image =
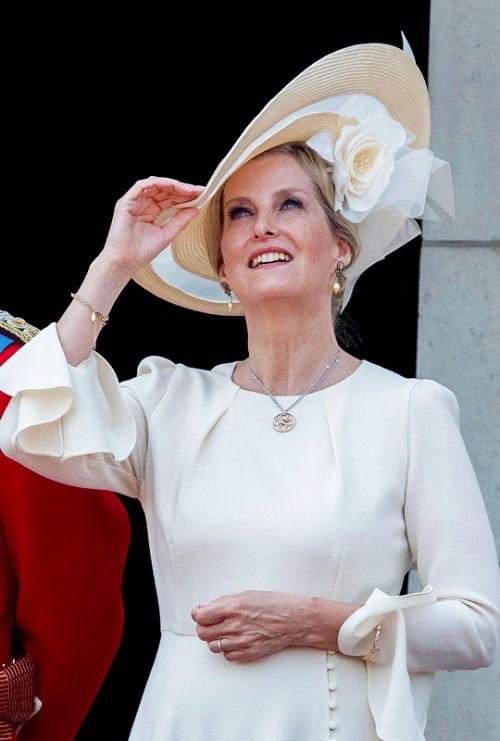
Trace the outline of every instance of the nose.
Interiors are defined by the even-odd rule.
[[[261,211],[258,217],[255,222],[254,229],[255,237],[259,238],[265,235],[275,235],[276,229],[272,221],[272,217]]]

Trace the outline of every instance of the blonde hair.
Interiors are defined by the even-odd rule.
[[[335,195],[335,188],[331,175],[331,164],[304,142],[295,141],[278,145],[257,155],[254,159],[258,159],[272,153],[287,154],[294,157],[314,183],[319,201],[326,215],[334,236],[345,241],[348,245],[350,250],[350,265],[357,259],[360,251],[360,246],[356,225],[349,221],[339,212],[334,211]],[[222,256],[220,247],[224,216],[222,204],[224,187],[221,187],[210,203],[207,212],[205,235],[212,267],[217,274],[222,260]],[[336,294],[332,292],[331,306],[332,310],[332,318],[335,322],[339,316],[343,297],[343,292]]]

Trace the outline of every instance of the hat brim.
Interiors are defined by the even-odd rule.
[[[321,130],[330,128],[336,131],[339,124],[339,115],[331,112],[310,113],[279,127],[279,123],[301,109],[330,97],[358,93],[363,93],[376,97],[386,108],[391,116],[415,136],[409,147],[420,148],[429,146],[431,121],[429,94],[425,80],[417,65],[406,52],[394,46],[380,43],[354,45],[338,50],[318,60],[305,69],[272,98],[249,124],[214,170],[204,191],[197,199],[176,206],[180,208],[196,205],[200,210],[157,259],[138,271],[133,277],[134,281],[158,297],[183,307],[216,315],[228,315],[227,299],[213,270],[204,236],[208,207],[212,199],[230,176],[247,161],[266,150],[291,140],[304,141]],[[232,307],[231,315],[244,315],[244,310],[237,300]],[[156,223],[164,224],[172,212],[170,208],[158,216]],[[204,297],[200,297],[200,287]]]

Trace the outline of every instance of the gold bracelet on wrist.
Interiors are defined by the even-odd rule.
[[[368,654],[359,658],[365,661],[372,661],[380,649],[376,645],[380,635],[383,626],[379,623],[376,627],[376,632],[373,643],[370,649]]]
[[[109,316],[105,316],[100,312],[92,307],[90,303],[76,293],[71,293],[71,297],[76,300],[83,304],[89,308],[91,312],[91,320],[94,324],[97,318],[104,325],[102,326],[106,325],[109,319]],[[92,346],[92,350],[96,350],[96,337]]]
[[[100,312],[96,310],[83,298],[77,294],[71,292],[71,297],[82,303],[88,307],[91,311],[91,318],[92,322],[95,322],[96,318],[100,320],[105,325],[108,321],[110,316],[105,316]]]

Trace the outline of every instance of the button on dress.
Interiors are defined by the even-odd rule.
[[[131,741],[413,741],[423,738],[434,672],[487,666],[494,661],[500,627],[500,585],[494,540],[478,482],[460,431],[458,402],[452,390],[431,379],[407,378],[364,359],[353,374],[325,389],[308,394],[291,410],[298,422],[290,432],[276,432],[271,422],[279,410],[267,395],[242,389],[231,378],[237,360],[208,370],[190,367],[158,355],[142,359],[136,377],[120,382],[106,359],[94,350],[79,366],[68,365],[53,322],[0,369],[0,389],[13,397],[0,422],[0,446],[5,454],[43,475],[81,487],[110,489],[140,500],[145,513],[160,613],[161,639],[131,732]],[[190,612],[197,604],[247,590],[268,590],[361,604],[340,627],[337,651],[292,646],[251,662],[228,661],[199,638]],[[415,563],[423,590],[400,597],[404,576]],[[383,625],[374,662],[364,662],[379,622]],[[285,409],[300,396],[276,396]]]

